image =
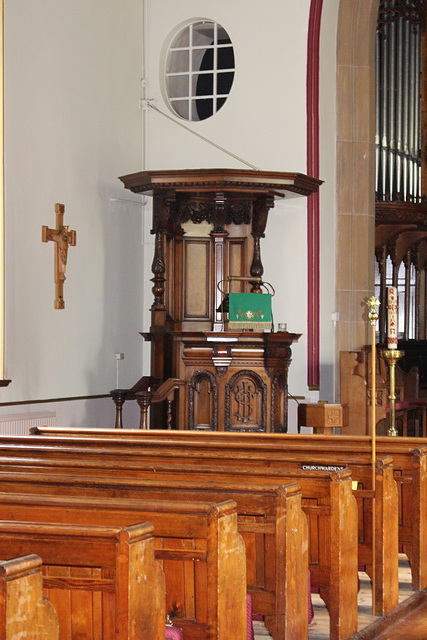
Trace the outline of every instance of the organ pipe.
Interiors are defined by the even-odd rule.
[[[424,6],[422,2],[411,0],[383,0],[380,5],[377,35],[376,62],[377,83],[376,90],[376,162],[377,166],[376,179],[377,200],[395,200],[401,198],[405,201],[419,201],[421,193],[420,173],[421,161],[421,119],[420,112],[422,34]]]
[[[410,71],[409,62],[409,24],[407,21],[404,25],[403,54],[403,128],[402,132],[403,144],[403,150],[404,154],[403,159],[403,198],[406,202],[408,194],[409,153],[408,140],[409,99],[409,75]]]
[[[395,24],[391,23],[388,27],[388,32],[387,37],[390,51],[388,73],[389,77],[388,86],[388,131],[389,131],[387,144],[389,149],[389,190],[391,200],[395,192],[394,187],[396,149],[395,138],[395,90],[396,70],[395,57],[394,53],[395,49]]]
[[[396,102],[396,115],[397,143],[396,172],[396,189],[397,193],[402,193],[402,175],[403,165],[402,161],[403,155],[402,127],[403,103],[403,26],[402,21],[399,21],[397,25],[398,33],[397,39],[396,66],[397,83]]]
[[[387,171],[388,146],[387,131],[388,118],[387,117],[388,90],[387,81],[388,50],[387,47],[383,47],[382,58],[381,73],[382,81],[382,123],[381,127],[382,131],[381,140],[381,165],[382,170],[381,172],[383,197],[386,195],[387,191],[386,181]],[[386,40],[387,32],[387,25],[386,28],[385,38]]]
[[[380,189],[380,185],[378,176],[379,172],[378,169],[380,166],[380,134],[379,136],[380,128],[380,111],[379,107],[380,103],[380,83],[378,80],[375,84],[376,107],[375,114],[375,161],[377,169],[375,173],[375,190],[378,195]],[[377,79],[380,79],[380,56],[378,40],[379,40],[379,35],[377,32],[377,45],[375,48],[375,66]]]

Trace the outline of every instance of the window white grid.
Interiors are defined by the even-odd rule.
[[[171,106],[176,113],[187,120],[194,121],[202,120],[216,113],[223,105],[229,94],[234,77],[234,54],[231,41],[228,35],[221,25],[213,21],[205,21],[190,24],[176,36],[168,53],[165,77],[166,83],[166,92]],[[197,107],[205,100],[206,110],[202,115]],[[204,87],[200,89],[199,82],[202,77],[206,78]],[[224,53],[220,66],[218,62],[221,49]],[[223,91],[219,90],[219,80],[222,80]],[[212,52],[211,61],[206,57]],[[228,61],[232,64],[223,64]]]

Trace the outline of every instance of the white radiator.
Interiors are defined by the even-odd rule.
[[[56,426],[56,412],[35,412],[31,413],[6,415],[0,416],[0,435],[28,435],[31,426]]]

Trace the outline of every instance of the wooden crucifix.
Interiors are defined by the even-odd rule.
[[[67,261],[68,246],[76,246],[76,231],[69,230],[68,226],[63,226],[63,218],[66,207],[62,204],[56,203],[55,207],[56,217],[56,229],[51,229],[46,226],[42,226],[42,242],[52,241],[56,243],[55,252],[55,278],[56,290],[55,309],[65,309],[65,302],[63,296],[63,284],[66,278],[65,274]]]

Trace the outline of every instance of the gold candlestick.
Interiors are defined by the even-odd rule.
[[[395,404],[396,399],[395,386],[395,368],[397,361],[405,355],[405,351],[394,349],[382,349],[379,354],[387,361],[389,368],[389,428],[387,432],[387,436],[398,436],[395,424],[396,423]]]

